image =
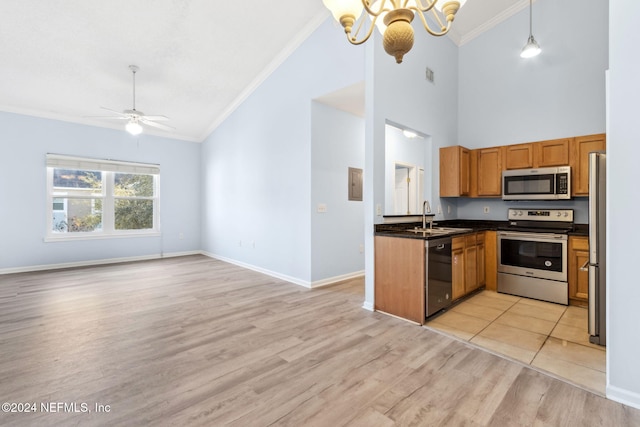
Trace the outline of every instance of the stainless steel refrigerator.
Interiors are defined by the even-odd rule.
[[[588,326],[591,343],[606,346],[606,154],[602,152],[591,152],[589,156],[589,285],[589,301]]]

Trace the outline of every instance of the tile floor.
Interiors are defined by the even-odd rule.
[[[605,370],[606,348],[589,343],[587,327],[587,309],[579,307],[559,305],[485,290],[453,307],[448,311],[427,322],[426,327],[432,328],[525,363],[601,395],[605,394],[606,375]]]

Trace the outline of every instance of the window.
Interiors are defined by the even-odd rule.
[[[74,239],[157,235],[159,231],[159,177],[160,170],[158,165],[79,158],[51,154],[47,156],[47,204],[48,208],[47,241]]]

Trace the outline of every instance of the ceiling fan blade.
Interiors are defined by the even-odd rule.
[[[111,112],[117,115],[122,117],[126,118],[130,117],[128,115],[122,112],[114,110],[109,108],[103,107],[101,106],[100,108]]]
[[[165,116],[161,115],[144,115],[143,117],[148,120],[157,121],[164,121],[169,120],[169,118]]]
[[[126,120],[129,118],[125,116],[82,116],[85,118],[94,118],[98,119],[115,120]]]
[[[156,123],[144,117],[145,118],[140,118],[140,122],[146,125],[169,131],[174,130],[176,129],[172,127],[164,124]]]

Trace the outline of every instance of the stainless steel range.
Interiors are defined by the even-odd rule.
[[[509,225],[498,231],[498,292],[522,296],[567,305],[568,301],[567,254],[568,232],[573,230],[573,209],[509,209],[508,213]]]

